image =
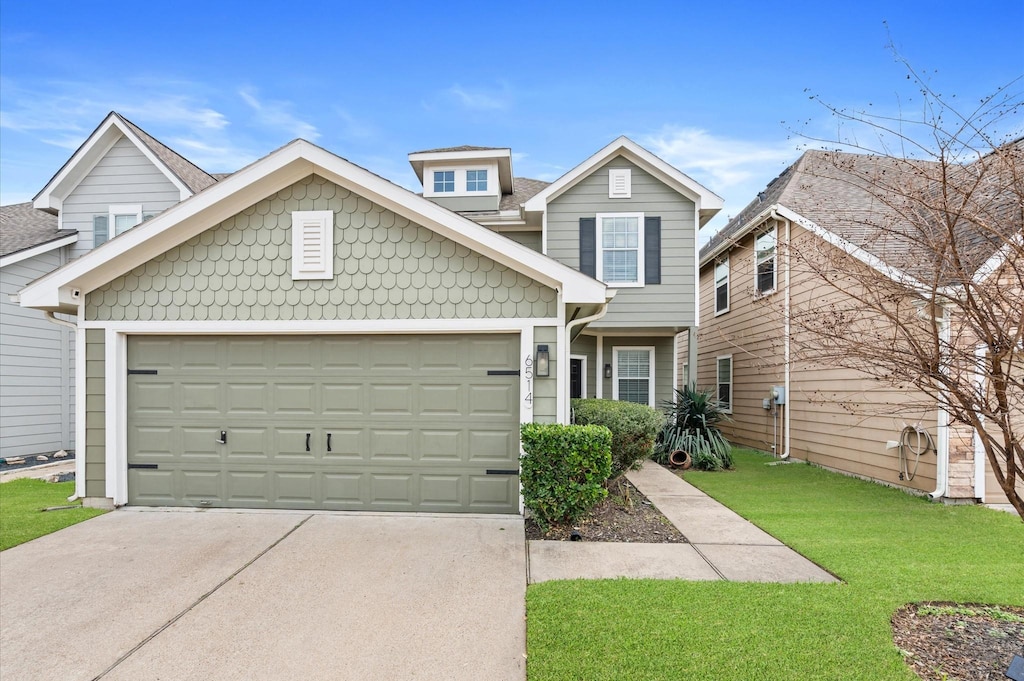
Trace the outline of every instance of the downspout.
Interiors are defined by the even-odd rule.
[[[783,413],[783,452],[779,456],[779,460],[787,460],[791,454],[791,428],[790,409],[792,401],[791,382],[791,354],[790,341],[791,329],[790,320],[791,300],[790,296],[791,286],[791,258],[790,251],[791,221],[778,215],[776,208],[772,208],[770,214],[771,218],[785,223],[785,242],[786,246],[785,257],[784,312],[783,346],[784,352],[784,382],[786,397]]]
[[[54,312],[50,311],[45,311],[45,316],[47,320],[55,324],[69,328],[77,331],[78,327],[76,323],[70,322],[56,317]],[[76,501],[80,498],[76,493],[67,498],[68,503]]]
[[[566,366],[569,366],[571,350],[572,336],[572,331],[578,326],[584,325],[602,318],[606,315],[608,307],[610,301],[605,301],[594,315],[589,316],[576,319],[566,324],[565,331],[565,340],[563,352],[560,353]],[[571,401],[570,392],[567,388],[565,391],[565,413],[568,419],[571,412]],[[600,367],[602,358],[598,356],[597,363]]]
[[[936,453],[937,454],[936,473],[936,489],[928,495],[931,499],[937,500],[945,496],[948,490],[949,440],[949,430],[950,420],[949,413],[945,405],[948,404],[947,391],[944,387],[939,389]],[[939,323],[940,372],[948,373],[948,367],[941,357],[949,346],[950,338],[950,322],[948,309],[942,307],[942,317],[938,319]]]

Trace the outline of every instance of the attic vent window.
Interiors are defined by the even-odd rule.
[[[609,198],[631,198],[631,169],[622,169],[614,168],[609,170]]]
[[[332,210],[324,211],[292,211],[292,278],[296,280],[333,279],[334,249],[333,241],[334,215]]]

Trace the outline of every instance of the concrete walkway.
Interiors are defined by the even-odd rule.
[[[641,470],[628,472],[626,477],[679,529],[689,544],[659,544],[539,541],[528,541],[528,581],[532,583],[563,579],[637,578],[766,582],[837,582],[835,577],[666,469],[652,462],[646,462]]]

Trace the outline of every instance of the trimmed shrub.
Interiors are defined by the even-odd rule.
[[[720,403],[711,397],[711,390],[698,391],[695,386],[688,386],[682,390],[676,390],[676,400],[662,404],[668,419],[660,435],[654,459],[665,465],[674,450],[685,450],[690,456],[695,468],[703,470],[718,470],[731,468],[733,464],[731,446],[717,425],[730,420]]]
[[[521,480],[525,506],[532,512],[537,523],[545,531],[553,523],[575,521],[607,495],[607,491],[603,486],[611,471],[611,451],[612,433],[605,427],[525,423],[520,426],[524,453],[521,460]]]
[[[588,398],[572,400],[574,423],[581,425],[603,425],[612,431],[612,478],[619,476],[627,470],[638,468],[643,461],[652,455],[657,436],[664,422],[664,415],[651,407],[630,402]]]

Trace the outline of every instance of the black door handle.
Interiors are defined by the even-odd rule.
[[[221,432],[220,430],[220,439],[215,441],[217,442],[216,443],[222,444],[226,444],[227,442],[227,432],[222,430]]]
[[[332,451],[331,446],[331,433],[327,433],[327,451],[330,452]]]
[[[305,449],[308,453],[310,450],[310,442],[311,434],[307,432],[305,442]]]

